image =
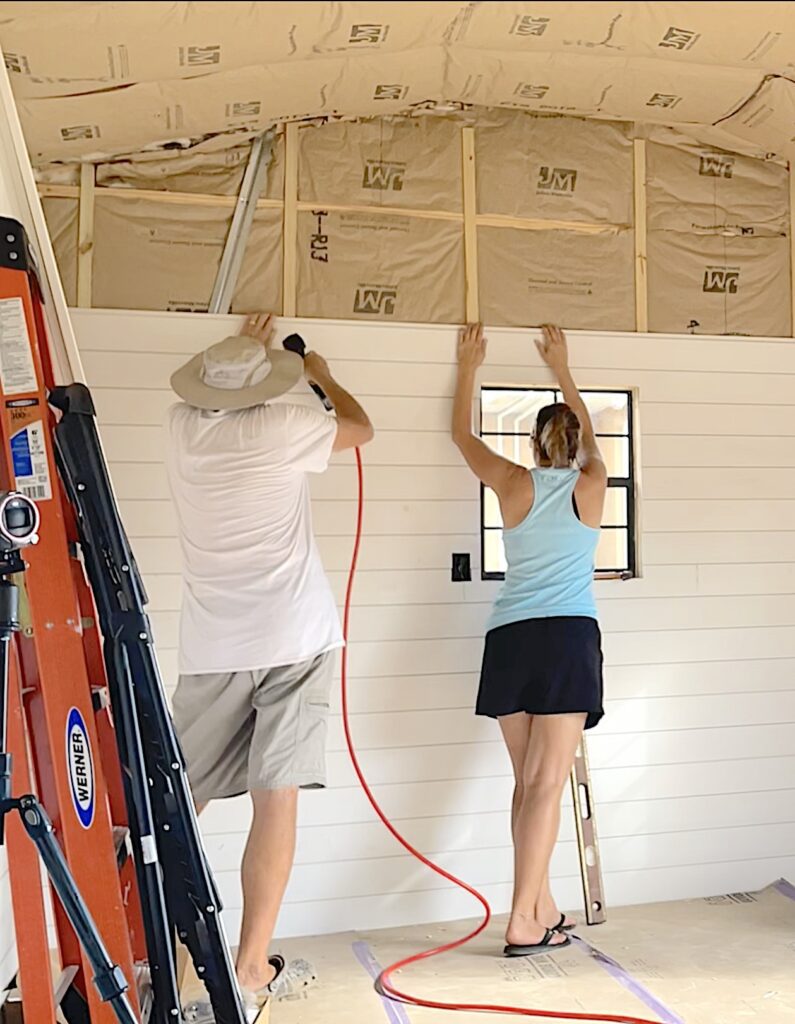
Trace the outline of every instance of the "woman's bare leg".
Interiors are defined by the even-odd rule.
[[[514,771],[515,784],[512,803],[511,828],[514,846],[516,842],[516,822],[524,795],[523,773],[529,744],[532,738],[532,727],[533,717],[523,712],[498,718]],[[542,884],[537,909],[537,920],[546,927],[551,928],[559,923],[561,914],[551,893],[549,874],[547,870]],[[567,917],[564,922],[567,926],[576,924],[575,920]]]
[[[511,823],[512,836],[515,842],[515,831],[516,821],[524,794],[523,783],[523,772],[529,744],[533,718],[525,712],[519,712],[514,714],[500,717],[498,721],[511,759],[515,782],[512,804]]]
[[[518,866],[519,854],[517,848],[517,825],[525,794],[524,775],[533,728],[534,717],[522,712],[506,716],[502,716],[498,719],[513,767],[515,782],[512,804],[511,825],[515,857],[514,906],[516,899],[516,887],[519,875]],[[560,915],[556,916],[554,921],[548,920],[548,907],[544,906],[546,917],[540,921],[539,939],[543,937],[545,928],[558,922]],[[562,942],[564,938],[559,938],[556,942]],[[551,902],[551,893],[548,898]]]
[[[549,863],[559,830],[561,794],[570,772],[585,723],[585,713],[533,717],[532,741],[528,743],[522,775],[522,796],[515,822],[515,879],[513,909],[506,937],[508,942],[517,945],[530,945],[541,941],[548,926],[557,922],[537,919],[539,914],[550,911],[545,906]],[[563,941],[563,936],[551,942]]]

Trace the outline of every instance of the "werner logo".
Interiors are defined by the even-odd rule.
[[[93,821],[95,805],[95,783],[92,754],[85,724],[80,711],[74,707],[70,710],[67,720],[66,736],[67,764],[72,798],[79,821],[85,829],[89,829]]]
[[[712,266],[708,266],[705,270],[702,290],[707,293],[726,294],[736,294],[738,291],[740,271],[732,268]]]
[[[397,287],[360,286],[356,290],[354,302],[354,313],[389,316],[394,315],[397,296]]]
[[[730,178],[733,176],[733,169],[735,162],[735,157],[718,154],[705,154],[700,156],[699,174],[703,176],[708,176]]]
[[[539,170],[539,174],[536,192],[558,195],[572,195],[576,187],[577,173],[576,169],[571,169],[542,166]]]
[[[367,160],[365,164],[362,187],[366,189],[372,189],[385,191],[389,190],[398,191],[402,190],[406,164],[402,163]]]

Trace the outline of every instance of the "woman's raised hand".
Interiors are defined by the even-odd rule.
[[[459,337],[457,349],[457,355],[459,366],[463,369],[475,370],[483,363],[486,353],[486,340],[483,334],[483,323],[470,324],[463,328]]]
[[[553,325],[542,325],[542,340],[535,339],[535,344],[543,360],[554,372],[558,373],[568,368],[568,351],[566,338],[562,329]]]

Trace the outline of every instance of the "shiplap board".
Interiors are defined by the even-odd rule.
[[[603,332],[572,331],[568,333],[572,365],[583,368],[612,369],[631,365],[634,369],[693,370],[710,374],[733,372],[765,375],[779,367],[782,373],[795,373],[795,354],[789,338],[752,339],[724,337],[647,335]],[[177,362],[239,326],[244,318],[203,314],[202,325],[190,314],[169,314],[170,324],[158,324],[156,332],[151,333],[152,313],[109,310],[90,310],[94,331],[80,343],[81,356],[95,353],[102,356],[152,355],[164,359],[175,357]],[[450,339],[455,335],[449,327],[381,323],[363,326],[362,331],[351,330],[349,321],[281,319],[277,339],[296,329],[304,335],[310,348],[333,344],[335,360],[362,362],[363,342],[367,346],[366,361],[370,363],[394,362],[451,365]],[[529,329],[486,329],[487,338],[499,354],[490,356],[489,364],[521,367],[537,363]],[[116,332],[118,314],[125,317],[129,330],[121,335]],[[378,340],[368,345],[365,333]],[[659,343],[662,339],[666,348],[662,352]],[[142,329],[134,329],[137,318]],[[595,386],[589,379],[583,386]]]
[[[664,571],[675,573],[683,567],[692,570],[694,579],[699,577],[707,565],[721,566],[737,581],[769,572],[768,567],[784,565],[783,573],[795,562],[795,529],[778,531],[760,530],[677,533],[643,531],[643,552],[646,571],[642,580],[627,581],[619,593],[646,585],[647,580],[653,580],[655,587],[675,578]],[[446,536],[447,546],[442,548],[436,535],[414,535],[408,548],[401,536],[369,535],[360,550],[359,579],[366,579],[366,573],[411,572],[443,570],[445,580],[449,579],[450,551],[471,551],[474,570],[480,567],[480,540],[477,532]],[[180,553],[174,538],[133,537],[138,564],[153,579],[160,574],[180,574]],[[318,543],[325,566],[330,573],[346,574],[350,564],[351,546],[340,544],[337,537],[318,537]],[[607,600],[615,591],[611,585],[598,583],[599,597]]]
[[[753,859],[758,848],[758,825],[722,829],[679,831],[668,834],[623,835],[615,838],[600,837],[600,850],[613,871],[638,871],[679,866],[685,858],[688,864],[709,864],[736,858],[740,860]],[[404,855],[380,856],[372,858],[340,859],[318,871],[319,862],[295,864],[286,899],[288,903],[313,902],[326,898],[330,892],[339,898],[354,898],[423,887],[429,890],[447,888],[445,880],[434,876],[428,877],[424,867]],[[459,849],[449,849],[444,838],[437,833],[428,851],[439,865],[475,885],[499,883],[509,876],[513,858],[507,835],[475,826],[469,843],[463,843]],[[767,856],[787,858],[795,844],[795,822],[766,822]],[[559,874],[568,868],[576,854],[576,841],[572,837],[560,839],[550,869]],[[222,901],[229,905],[234,901],[237,869],[222,869],[217,872]]]
[[[643,401],[643,433],[652,436],[664,435],[723,439],[729,451],[736,436],[759,438],[760,449],[764,447],[766,440],[795,435],[795,428],[791,408],[784,406],[771,406],[763,401],[756,406],[743,404],[741,410],[734,404],[713,403],[706,404],[696,401],[678,403]]]
[[[635,598],[609,600],[602,603],[601,616],[602,629],[605,634],[643,632],[648,628],[648,614],[653,615],[657,630],[703,630],[708,627],[746,629],[753,627],[783,626],[790,628],[795,620],[795,594],[675,598],[650,598],[642,602]],[[352,635],[367,636],[374,642],[399,642],[434,639],[478,639],[484,634],[491,604],[455,603],[452,591],[446,603],[428,604],[424,603],[365,606],[354,609],[351,616]],[[166,648],[177,647],[179,613],[175,611],[153,612],[151,618],[156,642]]]
[[[279,919],[279,931],[284,934],[301,934],[307,911],[311,909],[314,934],[338,930],[356,930],[363,919],[372,923],[372,928],[386,926],[386,922],[405,924],[416,924],[439,920],[454,920],[472,917],[479,909],[473,898],[460,890],[442,889],[429,890],[418,887],[359,898],[340,898],[332,895],[312,903],[309,908],[303,903],[285,904]],[[648,902],[650,890],[658,901],[663,894],[680,893],[682,899],[697,898],[706,892],[755,891],[791,870],[792,856],[770,856],[747,860],[732,860],[621,872],[608,870],[604,877],[607,906],[617,902],[634,903]],[[582,885],[575,864],[570,873],[555,877],[555,888],[562,905],[576,907],[582,901]],[[511,887],[509,882],[481,885],[480,890],[493,906],[510,906]],[[239,907],[229,907],[224,915],[226,927],[231,934],[236,934],[240,926],[241,912]]]
[[[737,532],[752,523],[754,530],[787,531],[795,520],[795,499],[753,497],[738,499],[686,499],[676,498],[643,501],[644,527],[654,532]],[[480,505],[478,497],[471,500],[381,500],[369,497],[364,521],[369,534],[410,537],[417,534],[433,534],[444,539],[451,533],[465,533],[478,519]],[[175,519],[169,499],[120,499],[120,509],[132,538],[161,537],[173,538]],[[317,500],[314,506],[314,519],[318,537],[349,537],[349,524],[356,513],[355,502],[344,498],[335,501]]]
[[[795,371],[780,373],[697,371],[678,369],[632,369],[633,382],[651,401],[719,403],[731,403],[741,406],[775,405],[788,407],[791,402]],[[452,360],[444,363],[422,363],[422,374],[417,373],[417,365],[405,362],[376,362],[358,358],[337,362],[340,383],[357,395],[405,397],[412,394],[433,398],[441,394],[451,395],[454,386],[455,370]],[[99,387],[114,390],[136,389],[159,390],[158,383],[167,379],[184,361],[183,355],[163,355],[132,353],[102,353],[93,351],[85,353],[83,363],[87,378]],[[525,365],[489,362],[487,383],[503,386],[522,386],[527,384],[530,368]],[[608,369],[578,366],[575,360],[572,368],[583,379],[591,375],[590,388],[627,388],[626,369]],[[547,383],[545,371],[533,370],[537,385]]]
[[[653,434],[643,430],[644,467],[674,469],[686,468],[711,469],[717,472],[725,467],[753,470],[768,468],[776,470],[795,467],[795,446],[789,436],[761,438],[745,436],[733,437]],[[447,430],[383,430],[367,448],[367,465],[370,470],[401,467],[411,469],[466,467],[457,447],[451,445]],[[148,467],[159,458],[162,441],[162,428],[155,424],[135,426],[109,423],[103,430],[103,440],[106,456],[111,463],[123,463],[128,467],[124,473],[131,473],[133,464]],[[333,481],[334,493],[340,493],[340,481]],[[159,473],[155,475],[159,490],[164,476]],[[529,451],[530,440],[524,442]]]
[[[783,799],[780,794],[760,793],[757,800],[739,805],[733,795],[699,796],[688,799],[606,804],[600,807],[599,829],[602,839],[620,839],[637,834],[639,824],[646,836],[673,836],[684,833],[765,827],[769,825],[792,826],[795,816],[787,801],[795,792],[792,788]],[[353,862],[400,856],[394,841],[377,821],[313,826],[303,828],[297,845],[296,864],[321,865],[328,854],[339,862]],[[509,822],[501,809],[445,815],[444,850],[455,851],[509,842]],[[219,870],[235,871],[239,865],[247,837],[246,829],[242,826],[239,831],[210,832],[205,834],[206,849]],[[436,852],[440,837],[439,818],[421,817],[400,820],[401,828],[411,841],[427,852]],[[562,821],[560,839],[565,842],[575,841],[574,817],[566,815]],[[704,820],[712,822],[709,829],[704,828]]]
[[[611,603],[608,611],[611,616],[619,616],[626,607],[635,612],[634,601],[641,596],[658,601],[713,597],[730,600],[740,595],[789,596],[795,594],[795,558],[791,563],[747,563],[731,566],[710,564],[698,565],[648,566],[644,578],[627,581],[620,594],[606,581],[597,583],[596,593],[599,600]],[[417,588],[421,588],[423,604],[488,604],[494,588],[487,580],[452,584],[448,567],[440,569],[359,570],[356,583],[357,605],[358,609],[376,606],[397,607],[416,603]],[[150,609],[153,613],[178,611],[181,591],[181,578],[178,573],[163,573],[152,580],[149,586]],[[347,571],[334,571],[328,573],[338,604],[342,606],[347,580]],[[612,628],[609,620],[603,619],[604,628]],[[702,602],[702,607],[709,607],[709,602]]]
[[[606,655],[607,717],[589,740],[608,900],[629,902],[748,889],[795,870],[791,738],[795,709],[795,454],[795,344],[783,340],[572,333],[571,358],[581,386],[635,388],[638,401],[642,580],[597,584]],[[372,414],[378,437],[364,452],[367,507],[350,647],[352,726],[365,766],[385,807],[420,845],[483,886],[499,910],[509,905],[511,868],[506,814],[512,787],[509,763],[492,723],[472,716],[484,622],[497,585],[480,581],[479,490],[448,438],[454,370],[455,332],[448,328],[294,321],[280,323],[281,336],[298,329]],[[171,403],[167,377],[188,355],[237,328],[236,318],[78,310],[74,321],[122,511],[148,589],[162,672],[169,692],[175,682],[180,560],[161,458],[163,416]],[[372,927],[470,914],[471,902],[413,865],[382,830],[358,788],[344,748],[337,693],[333,701],[329,740],[330,790],[302,796],[297,864],[279,923],[283,934]],[[318,541],[338,602],[342,601],[355,521],[355,478],[351,456],[343,453],[313,486],[313,511]],[[239,861],[250,812],[245,798],[209,806],[201,821],[227,906],[226,923],[234,935],[240,923]],[[489,358],[482,371],[483,383],[534,386],[550,383],[526,331],[489,330]],[[568,793],[553,882],[563,904],[576,906],[581,894]],[[471,553],[473,582],[450,582],[451,552]]]
[[[664,500],[672,493],[690,493],[693,499],[713,500],[722,498],[744,500],[753,495],[755,499],[780,500],[795,499],[795,472],[783,461],[776,467],[734,468],[728,479],[722,467],[710,466],[704,457],[703,465],[672,468],[646,467],[643,480],[643,492],[647,501]],[[466,502],[471,496],[471,474],[465,466],[402,465],[398,466],[372,465],[368,463],[368,497],[378,508],[378,503],[399,501],[422,502]],[[147,501],[158,500],[169,509],[169,493],[163,468],[152,471],[147,463],[119,463],[111,460],[111,468],[119,482],[117,490],[119,499],[136,503],[142,494],[148,494]],[[347,501],[355,486],[355,467],[337,465],[311,483],[312,496],[319,502]],[[154,506],[162,516],[164,507]],[[141,529],[152,529],[147,524]]]

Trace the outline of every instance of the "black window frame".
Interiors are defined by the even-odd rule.
[[[626,492],[627,526],[602,526],[600,530],[621,530],[627,532],[627,568],[603,568],[595,570],[594,579],[632,579],[638,576],[637,550],[636,469],[635,465],[636,443],[634,427],[634,392],[627,388],[582,388],[584,394],[604,394],[625,396],[627,400],[627,433],[596,433],[596,438],[625,438],[628,443],[628,475],[624,477],[608,477],[608,489],[621,489]],[[531,432],[515,432],[483,431],[483,393],[490,391],[533,392],[553,395],[553,401],[562,401],[562,393],[559,387],[501,385],[494,384],[480,386],[479,437],[533,437]],[[486,554],[485,543],[487,532],[501,532],[505,527],[487,527],[485,523],[485,486],[481,481],[480,493],[481,580],[501,581],[505,579],[505,572],[488,572],[485,567]]]

